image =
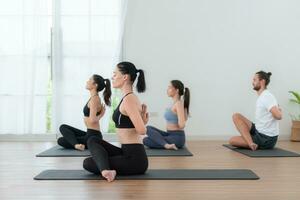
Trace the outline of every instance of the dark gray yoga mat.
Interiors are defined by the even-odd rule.
[[[88,150],[80,151],[72,149],[66,149],[57,145],[36,155],[36,157],[85,157],[90,156],[90,152]],[[193,155],[185,146],[184,148],[177,150],[171,150],[157,149],[153,149],[145,148],[146,150],[147,155],[150,157],[170,156],[193,156]]]
[[[119,176],[116,177],[117,180],[256,180],[260,178],[252,171],[247,169],[149,169],[145,174],[141,175]],[[37,175],[34,179],[37,180],[99,180],[104,179],[99,175],[95,175],[88,172],[84,170],[46,170]]]
[[[223,144],[223,146],[228,148],[234,151],[241,153],[250,157],[300,157],[300,154],[282,149],[276,147],[272,149],[268,149],[262,150],[259,149],[255,151],[253,151],[249,149],[242,148],[238,148],[228,144]]]
[[[193,156],[193,154],[185,147],[182,148],[177,150],[173,150],[159,149],[152,149],[145,147],[146,152],[149,157],[162,157],[181,156]]]
[[[50,148],[36,155],[36,157],[86,157],[90,156],[90,151],[88,150],[81,151],[72,149],[66,149],[58,145],[55,146]]]

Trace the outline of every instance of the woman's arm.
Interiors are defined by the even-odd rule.
[[[90,114],[88,118],[88,122],[91,123],[97,123],[100,119],[97,115],[98,110],[100,103],[100,99],[98,98],[91,98],[90,103]],[[101,108],[101,113],[103,117],[104,113],[102,113],[103,108]]]
[[[186,115],[183,102],[179,101],[175,104],[176,113],[177,111],[178,121],[178,125],[180,129],[183,129],[185,127],[186,119]]]
[[[123,107],[126,113],[129,117],[133,124],[138,134],[142,134],[142,135],[146,134],[146,128],[143,120],[141,116],[141,114],[137,106],[135,101],[135,97],[132,95],[128,96],[123,100]]]
[[[142,119],[145,125],[148,123],[149,119],[149,114],[147,110],[147,105],[146,104],[142,104],[142,112],[141,113]]]

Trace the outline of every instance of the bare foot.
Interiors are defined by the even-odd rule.
[[[86,150],[85,149],[85,145],[83,144],[77,144],[73,147],[75,147],[75,149],[82,151]]]
[[[171,149],[175,150],[179,150],[178,149],[175,144],[165,144],[164,148],[165,146],[165,149],[173,150]]]
[[[257,144],[253,143],[249,145],[250,149],[253,151],[257,150],[258,146]]]
[[[116,171],[114,170],[103,170],[102,173],[101,173],[104,178],[107,179],[108,182],[112,182],[115,178],[116,174]]]

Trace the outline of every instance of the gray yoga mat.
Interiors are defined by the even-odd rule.
[[[55,146],[40,153],[35,156],[38,157],[85,157],[90,156],[90,154],[89,150],[80,151],[72,149],[66,149],[58,145]],[[146,150],[147,155],[150,157],[154,157],[167,156],[165,157],[174,156],[193,156],[193,154],[185,147],[181,148],[183,149],[175,150],[153,149],[145,148]]]
[[[234,151],[241,153],[250,157],[300,157],[300,154],[293,152],[289,151],[276,147],[272,149],[268,149],[262,150],[259,149],[255,151],[253,151],[249,149],[242,148],[238,148],[228,144],[223,144],[223,146],[228,148]]]
[[[116,177],[117,180],[256,180],[260,178],[252,171],[247,169],[149,169],[145,174],[141,175],[119,176]],[[46,170],[37,175],[34,179],[37,180],[99,180],[104,179],[99,175],[95,175],[88,172],[84,170]]]
[[[163,157],[180,156],[193,156],[193,154],[186,148],[188,147],[184,147],[180,149],[176,150],[157,149],[152,149],[145,147],[146,152],[149,157]]]
[[[36,157],[86,157],[90,156],[90,151],[88,150],[81,151],[72,149],[66,149],[58,145],[55,146],[50,148],[36,155]]]

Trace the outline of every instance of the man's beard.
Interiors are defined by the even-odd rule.
[[[259,91],[261,88],[261,86],[255,86],[252,88],[256,91]]]

